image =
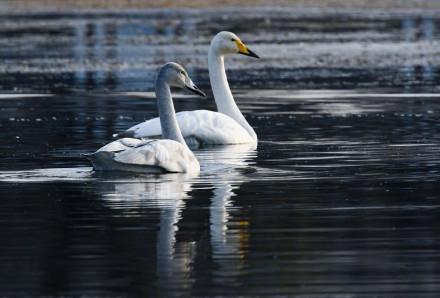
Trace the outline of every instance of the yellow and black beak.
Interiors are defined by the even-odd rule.
[[[257,54],[252,51],[240,40],[236,40],[237,47],[238,49],[238,53],[244,55],[256,58],[260,58]]]

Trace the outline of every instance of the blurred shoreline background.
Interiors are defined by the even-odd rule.
[[[186,67],[203,88],[210,86],[207,71],[207,52],[211,37],[221,30],[236,32],[262,59],[256,59],[232,56],[226,59],[229,78],[234,89],[323,89],[404,88],[420,92],[432,92],[438,90],[440,79],[440,43],[439,39],[440,17],[440,1],[426,0],[391,1],[361,0],[347,1],[333,0],[287,1],[283,0],[267,1],[232,0],[222,1],[172,1],[112,0],[106,1],[90,0],[62,1],[58,0],[10,1],[2,0],[0,4],[0,55],[4,61],[0,64],[0,91],[5,92],[66,92],[86,89],[124,91],[152,91],[155,71],[162,64],[168,61],[177,61]]]
[[[347,1],[343,0],[274,0],[270,1],[258,0],[193,0],[189,1],[179,0],[174,1],[168,0],[158,0],[154,1],[140,0],[109,0],[105,1],[97,0],[4,0],[0,2],[0,9],[4,12],[8,12],[16,10],[58,10],[113,9],[117,10],[126,9],[170,8],[204,8],[227,7],[241,7],[245,6],[252,7],[275,7],[273,6],[296,8],[302,9],[306,8],[333,9],[357,9],[368,10],[372,9],[399,10],[440,10],[440,1],[432,0],[354,0]]]

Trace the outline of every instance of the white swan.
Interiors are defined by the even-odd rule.
[[[170,86],[189,89],[200,95],[205,96],[194,84],[184,69],[179,65],[175,63],[167,63],[160,70],[156,82],[156,93],[160,122],[163,129],[163,139],[157,140],[149,140],[126,138],[114,141],[102,147],[94,153],[85,156],[91,161],[95,170],[116,170],[153,173],[175,172],[184,173],[188,173],[197,175],[200,171],[200,164],[186,144],[178,125],[171,95]]]
[[[209,49],[208,59],[209,75],[218,112],[206,110],[185,111],[177,113],[177,118],[180,128],[185,139],[190,146],[198,147],[204,145],[227,144],[256,143],[257,139],[256,133],[246,120],[236,104],[228,84],[227,78],[224,65],[224,55],[236,53],[258,58],[234,33],[223,31],[214,36]],[[134,126],[123,132],[113,136],[116,137],[133,137],[137,138],[161,136],[161,123],[157,117]]]

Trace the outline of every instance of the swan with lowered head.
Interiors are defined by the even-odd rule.
[[[85,155],[92,163],[95,170],[109,171],[116,170],[149,173],[160,173],[169,172],[197,174],[200,172],[200,166],[198,161],[186,144],[178,124],[171,95],[170,87],[186,88],[202,96],[206,96],[192,81],[183,67],[176,63],[167,63],[160,70],[156,80],[156,95],[160,122],[163,129],[163,139],[157,140],[149,140],[129,138],[123,138],[112,142],[104,146],[92,154]]]
[[[177,119],[180,128],[185,139],[190,146],[198,147],[205,145],[230,144],[257,143],[257,135],[253,129],[246,120],[236,104],[228,83],[224,63],[224,56],[237,53],[257,58],[260,58],[255,53],[248,49],[238,36],[231,32],[223,31],[214,36],[209,49],[208,58],[209,76],[218,112],[206,110],[184,111],[177,113]],[[134,126],[123,132],[114,135],[114,137],[132,137],[137,138],[161,136],[161,122],[157,117]]]

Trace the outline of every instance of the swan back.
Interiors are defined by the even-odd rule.
[[[231,144],[254,143],[255,141],[244,128],[230,117],[224,114],[207,110],[195,110],[193,111],[183,111],[176,114],[177,120],[182,133],[187,143],[191,139],[196,139],[197,142],[206,145]],[[134,126],[122,134],[131,137],[138,138],[151,137],[157,137],[161,135],[161,124],[159,118],[154,118]]]
[[[114,161],[125,164],[134,165],[147,165],[164,169],[167,172],[181,172],[198,174],[200,167],[199,163],[191,151],[185,146],[178,142],[171,140],[148,140],[145,144],[130,150],[124,150],[115,154]]]
[[[94,153],[90,155],[86,156],[92,163],[95,170],[120,170],[136,172],[153,173],[173,172],[180,173],[187,173],[197,175],[200,170],[200,164],[188,147],[178,142],[171,140],[143,140],[128,138],[124,138],[112,142],[104,146]]]

